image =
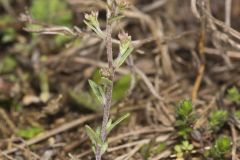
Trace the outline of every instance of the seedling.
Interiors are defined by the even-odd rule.
[[[228,92],[227,98],[231,101],[231,102],[239,104],[240,102],[240,94],[237,88],[235,87],[231,87],[233,88],[228,89],[227,93]]]
[[[175,150],[177,159],[183,159],[184,157],[185,156],[190,153],[193,149],[194,148],[192,144],[191,144],[187,141],[182,141],[182,143],[177,145],[175,145],[174,150]]]
[[[213,146],[212,146],[210,150],[205,153],[206,156],[209,157],[220,160],[225,160],[226,158],[226,156],[229,152],[230,154],[231,148],[231,139],[229,137],[225,136],[222,136],[220,137],[215,141]]]
[[[212,114],[210,116],[209,120],[209,124],[210,130],[214,131],[215,132],[219,131],[221,129],[228,119],[228,112],[225,110],[219,110],[212,112]]]
[[[89,84],[96,99],[102,106],[103,112],[103,116],[102,125],[95,130],[88,126],[86,126],[86,131],[91,141],[96,160],[101,160],[102,156],[107,149],[108,148],[107,137],[111,130],[122,121],[130,115],[128,114],[123,116],[114,122],[110,118],[110,111],[112,102],[114,85],[114,79],[116,70],[124,63],[133,50],[131,43],[131,37],[127,33],[123,32],[119,35],[119,53],[116,59],[113,59],[112,36],[112,27],[113,23],[119,20],[123,17],[122,11],[128,6],[127,1],[123,0],[108,0],[105,2],[106,14],[106,27],[105,31],[101,29],[101,26],[98,20],[98,12],[92,12],[89,14],[85,14],[85,18],[84,23],[101,39],[105,40],[108,64],[107,68],[101,68],[101,76],[99,84],[93,81],[94,80],[89,80]],[[69,22],[72,16],[66,8],[66,4],[60,3],[59,0],[52,0],[50,5],[48,1],[38,0],[33,2],[32,13],[38,18],[49,23],[53,22],[56,24],[61,24]],[[78,36],[83,35],[82,31],[79,28],[72,30],[66,27],[57,27],[51,28],[49,32],[48,29],[43,29],[42,33],[49,34],[67,35]],[[52,12],[48,14],[41,7],[46,7],[46,6],[51,8],[55,11],[56,9],[63,10],[66,16],[60,16],[59,22],[55,18],[57,14],[62,12]],[[29,19],[26,15],[23,19]],[[60,30],[64,30],[67,34],[65,34]],[[116,95],[117,98],[122,98],[118,95]],[[89,97],[86,94],[85,97]]]
[[[101,160],[102,155],[107,149],[108,145],[107,140],[107,136],[114,127],[127,117],[130,115],[128,114],[123,116],[113,123],[111,119],[109,121],[109,117],[113,93],[113,86],[116,68],[117,69],[122,65],[133,50],[131,46],[131,37],[125,33],[119,34],[120,43],[119,44],[119,53],[118,57],[114,60],[113,58],[112,39],[112,23],[122,17],[121,12],[127,5],[125,1],[120,1],[108,0],[106,6],[107,10],[107,14],[106,19],[107,19],[106,30],[106,34],[101,30],[100,25],[98,21],[98,13],[94,12],[85,15],[85,24],[97,34],[101,38],[106,39],[106,44],[108,64],[108,68],[102,68],[101,72],[101,76],[100,85],[89,79],[89,83],[93,92],[98,100],[103,106],[103,119],[101,129],[98,129],[95,131],[88,126],[86,126],[87,133],[90,138],[92,142],[93,150],[95,154],[96,160]]]
[[[183,100],[177,105],[177,109],[176,111],[177,115],[177,119],[175,124],[177,128],[178,132],[179,135],[186,139],[188,138],[188,136],[192,130],[191,126],[195,120],[195,116],[193,110],[192,102],[188,100]]]
[[[166,145],[167,147],[166,143],[162,142],[163,143],[158,143],[156,144],[155,138],[153,141],[152,139],[149,143],[142,146],[140,152],[144,160],[148,160],[149,158],[150,157],[154,155],[160,154],[165,148],[166,150]]]

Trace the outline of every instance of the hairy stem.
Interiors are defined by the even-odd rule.
[[[113,83],[111,83],[106,86],[106,101],[103,107],[103,117],[101,131],[101,138],[102,142],[105,142],[106,140],[107,134],[106,127],[109,119],[110,113],[111,103],[112,97]],[[106,47],[107,51],[108,67],[109,80],[113,82],[114,76],[115,74],[113,64],[112,46],[112,25],[107,22],[106,33]],[[96,160],[101,160],[101,146],[97,146],[96,151]]]

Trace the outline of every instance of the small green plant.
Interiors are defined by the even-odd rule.
[[[127,0],[108,0],[102,4],[105,4],[106,12],[106,24],[105,31],[102,30],[100,24],[98,20],[98,12],[92,12],[89,14],[85,14],[85,18],[84,23],[101,39],[105,40],[106,48],[106,54],[108,66],[105,68],[101,68],[100,80],[98,84],[94,80],[89,80],[89,84],[97,102],[102,105],[103,115],[102,125],[95,130],[88,126],[86,126],[86,131],[92,143],[93,149],[95,156],[96,160],[101,160],[102,155],[107,149],[108,145],[107,140],[107,136],[113,128],[123,120],[129,116],[129,113],[123,116],[114,122],[110,118],[110,111],[112,103],[112,99],[115,98],[119,100],[125,92],[124,88],[128,88],[128,85],[124,85],[129,81],[129,78],[124,79],[125,83],[116,83],[116,86],[114,88],[115,73],[126,60],[133,50],[131,38],[127,33],[123,32],[119,35],[119,53],[117,57],[113,60],[113,46],[112,31],[113,23],[119,20],[123,17],[122,11],[128,6]],[[33,2],[31,9],[31,13],[36,19],[57,25],[68,25],[72,17],[71,12],[67,9],[67,5],[60,0],[51,0],[51,3],[47,0],[37,0]],[[42,23],[32,23],[36,21],[32,21],[28,22],[36,25],[31,27],[35,27],[39,30],[35,30],[36,32],[40,33],[49,34],[64,35],[68,36],[70,35],[74,37],[84,35],[89,33],[83,33],[80,29],[76,27],[72,30],[66,27],[55,27],[45,28],[38,24]],[[122,88],[121,94],[113,94],[114,89],[119,87]],[[29,17],[23,15],[22,18],[23,21],[28,21]],[[87,93],[84,97],[90,97]],[[34,31],[34,30],[30,28],[29,31]],[[92,105],[90,102],[88,105]]]
[[[240,120],[240,110],[237,110],[235,113],[235,117],[239,120]]]
[[[195,115],[193,111],[193,109],[192,102],[188,100],[183,100],[177,105],[177,109],[176,111],[177,115],[177,119],[175,124],[177,128],[178,132],[179,135],[186,139],[188,138],[188,136],[192,130],[191,126],[195,120]]]
[[[33,127],[29,127],[25,129],[21,129],[17,131],[17,135],[18,135],[24,138],[29,139],[37,135],[42,132],[43,132],[43,128],[39,127],[31,126]]]
[[[174,150],[175,150],[177,159],[183,159],[184,157],[185,156],[190,153],[193,149],[194,148],[192,144],[191,144],[187,141],[182,141],[182,143],[177,145],[175,145]]]
[[[235,87],[231,87],[233,88],[228,89],[227,94],[228,92],[227,97],[231,102],[239,104],[240,102],[240,94],[237,88]]]
[[[214,131],[215,132],[219,131],[219,129],[221,129],[228,119],[228,112],[225,110],[218,110],[213,112],[212,112],[209,118],[209,124],[210,130]]]
[[[30,10],[31,13],[34,19],[36,19],[48,24],[63,25],[69,25],[71,22],[72,18],[72,14],[71,10],[67,7],[67,5],[66,1],[58,0],[50,0],[52,1],[46,0],[33,0],[32,3]]]
[[[108,146],[108,142],[107,141],[103,141],[101,137],[100,127],[99,127],[94,131],[90,126],[86,125],[85,127],[87,134],[90,139],[92,143],[92,149],[96,155],[97,153],[97,149],[100,148],[100,155],[105,154],[103,153],[107,150]],[[112,119],[109,119],[109,120],[106,127],[106,134],[109,134],[112,130],[115,127],[122,121],[127,118],[130,114],[128,113],[124,115],[118,119],[114,122],[112,122]]]
[[[231,139],[229,137],[225,136],[222,136],[218,138],[214,143],[214,144],[209,151],[206,151],[205,155],[206,157],[210,157],[218,160],[225,160],[228,153],[230,153],[231,149]]]
[[[102,156],[107,149],[108,145],[107,140],[107,136],[113,128],[128,116],[128,114],[122,117],[112,124],[112,119],[109,119],[114,87],[113,82],[114,84],[114,79],[116,70],[122,65],[133,50],[133,47],[131,47],[131,37],[125,33],[119,34],[120,43],[119,44],[119,53],[118,57],[114,60],[113,58],[112,39],[112,26],[114,22],[122,17],[121,12],[123,9],[127,7],[127,2],[125,1],[108,0],[106,6],[107,10],[106,19],[107,22],[106,27],[106,34],[101,30],[100,25],[98,19],[98,13],[94,12],[85,15],[85,24],[97,34],[101,38],[105,39],[106,43],[107,56],[108,64],[108,68],[101,68],[101,76],[100,85],[91,80],[88,81],[94,94],[100,103],[103,107],[103,117],[102,124],[101,128],[95,131],[88,126],[86,126],[87,133],[90,138],[92,142],[93,150],[95,154],[96,160],[101,160]]]
[[[166,145],[167,147],[166,143],[163,142],[159,144],[156,144],[155,140],[150,141],[149,143],[142,146],[140,152],[144,160],[150,159],[148,158],[154,155],[159,154],[165,149],[166,149]]]

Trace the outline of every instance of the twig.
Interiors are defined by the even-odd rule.
[[[128,153],[119,157],[116,157],[116,160],[128,160],[140,149],[143,145],[144,144],[141,144],[137,145]]]
[[[225,23],[227,26],[231,26],[231,10],[232,0],[225,0]]]
[[[235,126],[233,124],[229,123],[229,125],[231,130],[233,143],[232,144],[232,153],[231,151],[232,156],[232,160],[237,160],[237,154],[236,156],[237,146],[237,134]]]
[[[15,125],[10,119],[6,113],[5,110],[4,111],[1,107],[0,109],[0,115],[6,123],[13,133],[16,131],[16,126]]]
[[[108,149],[108,152],[112,152],[120,149],[127,148],[137,145],[142,144],[146,144],[150,142],[152,140],[150,139],[143,139],[141,140],[140,140],[128,143],[114,147]],[[169,134],[165,134],[167,135],[162,135],[157,137],[156,140],[156,142],[162,142],[168,140],[168,139],[171,135]],[[170,142],[169,140],[168,142]]]
[[[134,67],[134,71],[140,76],[145,83],[149,90],[151,92],[153,96],[160,100],[164,100],[163,99],[158,93],[155,89],[150,81],[147,77],[141,70],[136,67]]]
[[[206,33],[205,28],[206,16],[202,15],[200,19],[201,19],[201,28],[200,37],[198,45],[198,50],[200,57],[200,61],[201,59],[200,65],[198,70],[198,74],[193,87],[192,92],[192,101],[195,101],[197,98],[198,91],[200,87],[203,77],[205,70],[205,35]]]

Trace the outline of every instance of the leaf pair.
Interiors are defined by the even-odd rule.
[[[131,36],[127,36],[129,35],[126,33],[122,33],[120,34],[119,35],[120,43],[119,48],[120,52],[119,56],[115,59],[113,64],[115,68],[119,68],[125,61],[129,55],[130,55],[133,50],[133,47],[129,46],[131,45]]]
[[[85,127],[87,134],[90,139],[92,143],[92,148],[95,154],[96,152],[97,147],[98,145],[101,149],[101,155],[106,151],[108,147],[108,143],[107,142],[103,142],[101,139],[100,130],[100,128],[97,128],[95,132],[90,126],[86,125]]]
[[[100,25],[98,21],[98,12],[91,12],[91,14],[85,14],[85,18],[84,23],[90,28],[99,36],[102,38],[104,38],[102,30],[100,29]]]
[[[109,134],[112,130],[114,127],[115,127],[124,120],[128,117],[129,117],[130,113],[128,113],[122,116],[114,122],[112,124],[112,119],[111,119],[108,121],[106,129],[107,129],[107,133]]]
[[[101,149],[101,156],[105,151],[106,153],[106,151],[108,147],[108,143],[107,141],[103,142],[101,138],[100,128],[98,127],[95,132],[90,126],[86,125],[85,127],[87,134],[90,139],[92,143],[92,148],[95,154],[96,152],[97,147],[98,145]],[[121,122],[125,119],[131,114],[128,113],[124,115],[118,119],[117,119],[113,124],[111,119],[108,121],[106,129],[107,129],[107,133],[111,133],[109,132]]]

